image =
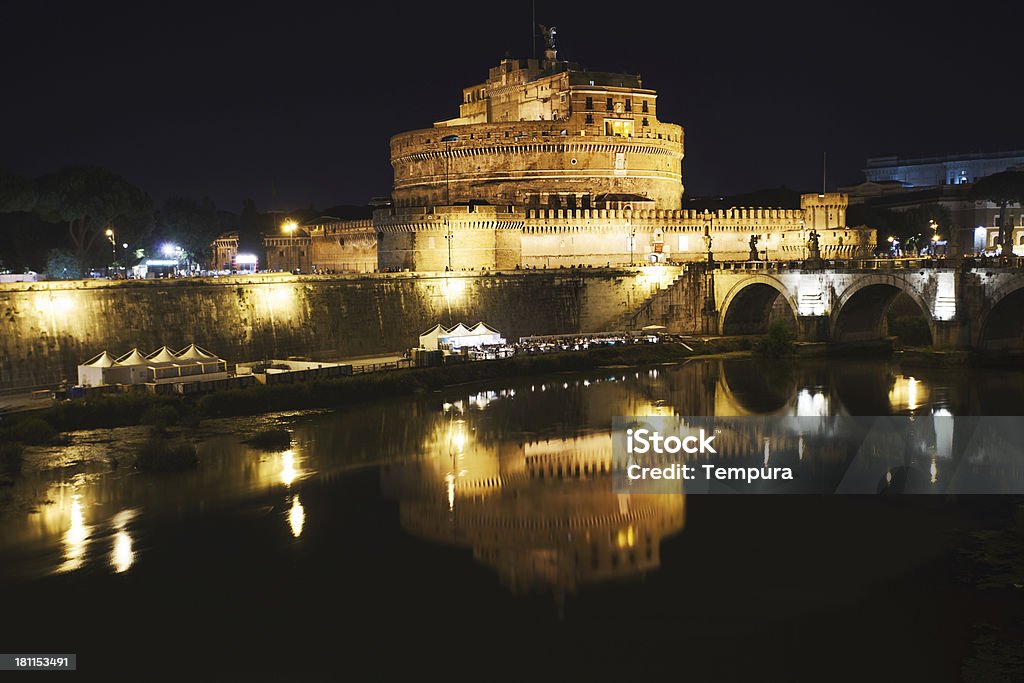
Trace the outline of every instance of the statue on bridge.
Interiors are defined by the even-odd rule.
[[[814,228],[810,233],[807,243],[808,256],[806,261],[808,265],[813,267],[820,266],[822,262],[820,251],[820,245],[819,240],[820,236]]]
[[[749,241],[749,260],[754,261],[760,260],[759,252],[758,251],[757,246],[760,236],[755,234],[752,234]]]

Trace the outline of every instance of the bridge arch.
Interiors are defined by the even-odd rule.
[[[872,274],[861,277],[842,291],[833,304],[830,320],[830,340],[835,342],[876,340],[882,338],[887,314],[894,299],[902,292],[917,304],[928,326],[931,337],[935,340],[935,322],[927,301],[904,279],[891,275]]]
[[[780,296],[787,303],[795,327],[797,312],[797,308],[791,293],[782,282],[773,277],[759,274],[739,280],[726,294],[720,307],[719,333],[723,335],[759,334],[767,331],[771,316],[771,310]]]
[[[981,318],[973,341],[975,348],[988,351],[1007,350],[1005,349],[1024,350],[1024,280],[1018,280],[1006,284],[994,290],[989,298],[990,304]]]

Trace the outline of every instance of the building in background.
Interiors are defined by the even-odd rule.
[[[970,199],[970,192],[976,182],[984,177],[1009,170],[1024,170],[1024,150],[914,158],[890,156],[869,158],[864,169],[865,183],[839,189],[849,195],[850,204],[901,211],[936,205],[943,207],[950,215],[952,225],[938,227],[948,237],[950,254],[974,254],[994,251],[1001,210],[994,203]],[[1014,254],[1024,255],[1024,208],[1010,206],[1008,212]],[[929,226],[922,224],[922,232]]]
[[[847,195],[840,193],[802,195],[799,208],[732,207],[711,211],[682,209],[684,133],[682,126],[659,119],[657,96],[637,75],[587,70],[576,63],[558,59],[551,39],[543,59],[505,59],[489,70],[487,80],[464,89],[457,117],[435,122],[432,127],[400,133],[390,139],[394,184],[391,202],[375,202],[371,219],[324,216],[298,223],[282,222],[280,232],[265,237],[268,270],[335,273],[382,271],[426,271],[613,266],[707,260],[710,252],[716,260],[807,259],[813,234],[823,259],[842,259],[869,256],[877,243],[874,230],[846,226]]]

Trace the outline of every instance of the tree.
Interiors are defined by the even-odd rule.
[[[87,257],[107,228],[117,229],[120,223],[145,223],[145,217],[151,213],[152,201],[146,193],[111,171],[99,167],[80,166],[63,168],[40,178],[36,181],[37,197],[35,210],[45,220],[66,223],[75,257],[81,269],[85,270]]]
[[[54,280],[63,280],[78,279],[82,277],[82,273],[79,263],[75,254],[65,249],[54,249],[49,252],[46,264],[46,272],[49,279]]]
[[[252,253],[257,255],[262,263],[264,262],[263,245],[263,233],[266,227],[266,218],[258,212],[252,199],[246,199],[243,205],[238,225],[239,240],[238,245],[238,253]]]
[[[1005,246],[1009,237],[1009,218],[1007,208],[1012,204],[1024,205],[1024,171],[1006,171],[988,176],[983,178],[975,184],[970,193],[970,199],[977,201],[987,201],[996,204],[1000,209],[997,244]]]
[[[157,231],[161,238],[179,246],[195,260],[199,262],[208,262],[211,252],[211,244],[219,235],[235,226],[238,219],[229,212],[217,209],[213,201],[206,197],[201,200],[183,197],[172,197],[165,201],[157,216]]]
[[[0,169],[0,212],[25,212],[32,211],[36,203],[36,190],[34,184],[29,180],[6,170]]]

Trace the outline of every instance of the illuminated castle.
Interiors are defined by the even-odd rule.
[[[400,133],[391,139],[391,161],[394,171],[392,206],[375,210],[372,223],[318,220],[290,238],[291,251],[281,244],[268,245],[269,267],[284,270],[366,271],[375,270],[426,271],[533,268],[706,260],[709,246],[716,260],[747,260],[755,248],[760,259],[793,260],[807,258],[811,230],[817,231],[822,258],[849,258],[868,255],[875,242],[874,231],[846,228],[846,194],[804,194],[800,209],[736,208],[713,213],[682,209],[683,127],[658,119],[657,94],[636,75],[591,71],[558,58],[551,38],[545,59],[504,59],[489,71],[487,81],[464,89],[458,117],[441,121],[428,128]],[[308,255],[307,266],[291,265],[293,251]]]

